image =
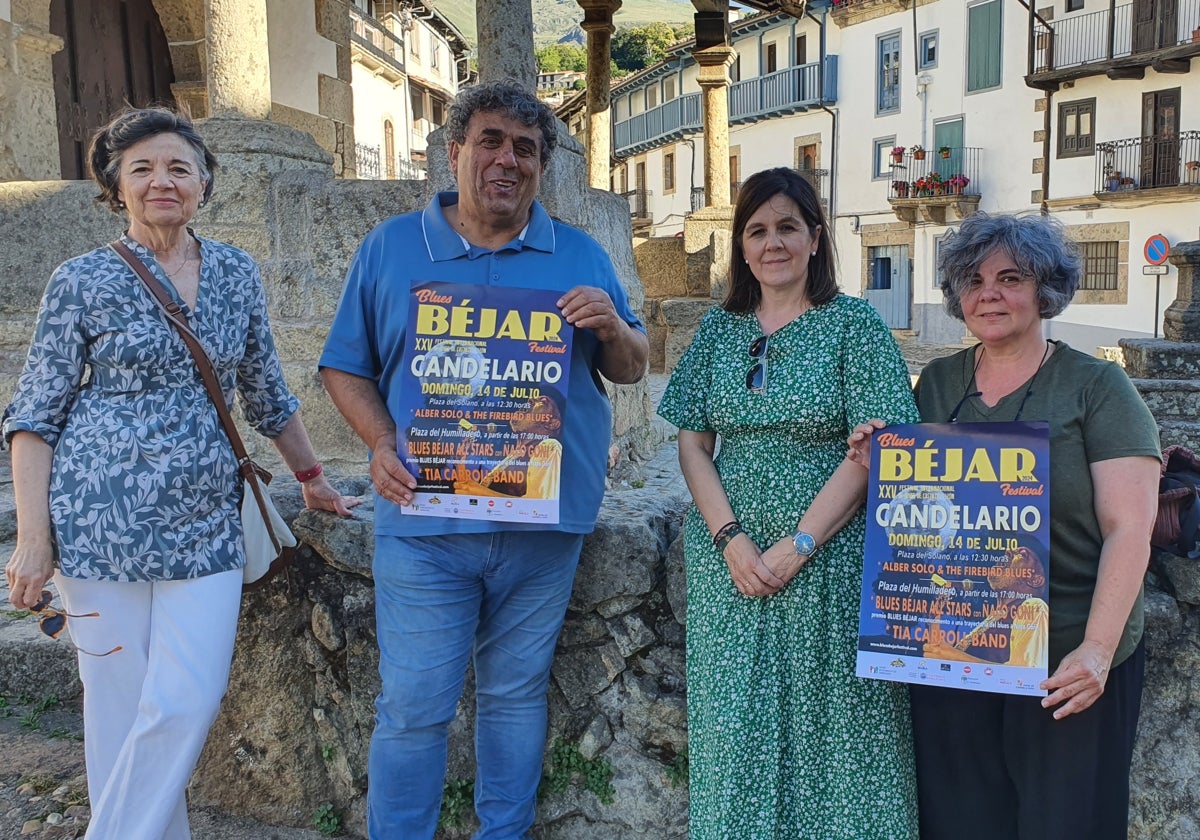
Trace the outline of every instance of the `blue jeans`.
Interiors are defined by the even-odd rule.
[[[377,536],[374,566],[377,629],[382,690],[376,701],[376,723],[369,754],[368,827],[371,840],[420,840],[434,836],[446,772],[448,727],[454,718],[469,658],[474,655],[477,700],[475,806],[481,825],[475,840],[521,840],[532,826],[546,737],[546,696],[554,651],[572,587],[583,536],[551,531],[529,531],[409,538]]]

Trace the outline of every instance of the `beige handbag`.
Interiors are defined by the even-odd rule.
[[[198,339],[185,322],[181,308],[137,256],[119,239],[109,245],[140,278],[170,322],[177,330],[192,354],[207,391],[233,449],[243,481],[243,494],[240,509],[244,535],[244,588],[253,588],[264,583],[292,562],[297,540],[273,503],[267,490],[272,475],[250,459],[225,402],[214,367]]]

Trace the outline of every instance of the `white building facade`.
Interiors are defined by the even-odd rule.
[[[427,135],[445,122],[447,108],[468,76],[467,61],[468,46],[462,34],[436,8],[419,2],[391,2],[387,0],[352,0],[351,17],[354,28],[351,43],[357,169],[360,179],[424,178]]]
[[[1188,124],[1187,114],[1200,114],[1200,84],[1188,71],[1190,58],[1200,51],[1200,0],[1055,0],[1033,14],[1018,0],[915,0],[810,0],[804,17],[760,13],[732,24],[730,41],[737,57],[730,71],[730,192],[752,172],[777,165],[804,171],[826,203],[840,256],[842,287],[872,301],[894,329],[911,331],[926,343],[957,343],[965,339],[964,326],[944,313],[936,268],[940,241],[970,212],[1049,212],[1062,220],[1084,251],[1084,285],[1068,310],[1048,324],[1049,334],[1090,353],[1123,337],[1152,337],[1176,291],[1173,267],[1164,275],[1144,275],[1143,244],[1152,233],[1173,241],[1200,238],[1200,123]],[[655,237],[678,234],[687,215],[703,205],[703,151],[697,66],[683,43],[666,60],[613,85],[613,190],[628,196],[635,229]]]

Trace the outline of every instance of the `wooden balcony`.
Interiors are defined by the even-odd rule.
[[[1148,66],[1160,73],[1190,73],[1191,58],[1200,54],[1200,0],[1149,0],[1083,14],[1072,14],[1048,23],[1034,19],[1029,30],[1030,69],[1025,82],[1031,87],[1044,90],[1057,90],[1063,82],[1090,76],[1105,75],[1112,79],[1142,79]]]

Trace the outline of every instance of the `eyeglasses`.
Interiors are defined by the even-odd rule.
[[[41,632],[53,639],[58,639],[65,628],[67,618],[99,617],[100,612],[93,612],[85,614],[70,614],[52,607],[53,595],[49,590],[43,590],[37,603],[29,608],[30,612],[36,613],[40,615],[38,622]],[[97,654],[72,645],[78,651],[88,655],[102,657],[122,650],[122,646],[118,645],[105,653]]]
[[[749,356],[756,361],[746,375],[746,387],[752,392],[758,394],[765,393],[767,386],[767,363],[769,339],[768,335],[761,335],[749,344]]]

